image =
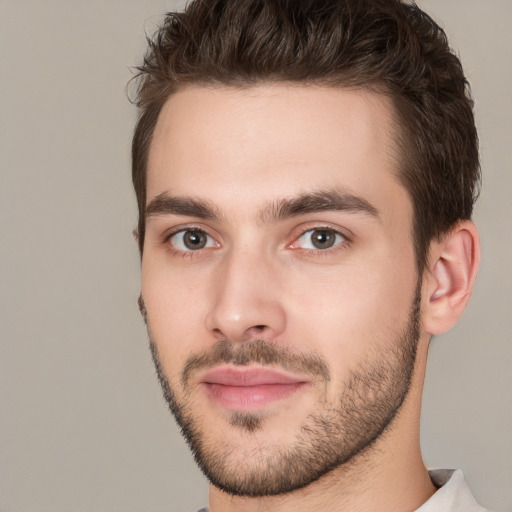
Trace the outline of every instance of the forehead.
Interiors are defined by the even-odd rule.
[[[307,85],[267,84],[242,89],[229,87],[187,87],[172,95],[162,109],[154,133],[148,160],[147,201],[165,192],[175,195],[192,195],[228,206],[236,199],[245,209],[274,197],[288,197],[313,190],[340,188],[377,200],[402,188],[397,178],[398,160],[395,139],[396,130],[392,103],[388,97],[374,92]]]

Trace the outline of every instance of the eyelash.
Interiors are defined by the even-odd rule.
[[[300,250],[302,247],[292,247],[294,244],[308,233],[318,231],[326,231],[342,238],[335,246],[322,249],[304,249],[308,254],[325,256],[344,249],[352,242],[345,234],[330,226],[320,225],[301,230],[299,234],[293,238],[292,242],[285,246],[292,250]],[[204,249],[210,249],[213,247],[207,247],[194,250],[184,250],[174,247],[170,240],[175,236],[180,233],[184,234],[188,232],[193,232],[202,233],[212,240],[217,247],[221,245],[214,241],[216,240],[204,229],[193,226],[188,227],[181,227],[165,234],[162,238],[162,243],[167,249],[171,253],[185,258],[198,256],[204,253]]]
[[[184,258],[197,256],[201,253],[203,253],[204,249],[210,249],[211,247],[204,248],[195,250],[184,250],[174,247],[171,241],[172,238],[180,233],[184,235],[185,233],[190,232],[201,233],[207,236],[211,241],[212,239],[217,247],[219,245],[211,235],[204,229],[193,226],[187,227],[186,225],[185,227],[181,227],[174,230],[165,234],[162,239],[162,243],[170,253],[174,255],[178,255]]]
[[[293,250],[305,250],[308,254],[316,256],[326,256],[331,255],[335,252],[345,249],[352,241],[342,232],[330,226],[322,225],[315,225],[302,230],[300,232],[298,236],[294,236],[294,239],[292,243],[287,245],[287,247]],[[323,231],[331,233],[337,237],[341,237],[342,241],[336,242],[334,246],[322,249],[303,249],[300,247],[291,247],[295,244],[303,237],[309,233],[312,233],[316,231]]]

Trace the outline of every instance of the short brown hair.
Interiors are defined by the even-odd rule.
[[[441,237],[461,219],[470,219],[478,188],[480,173],[477,136],[469,87],[459,60],[449,47],[445,33],[432,19],[415,5],[398,0],[193,0],[183,12],[168,13],[163,24],[152,40],[148,39],[149,48],[137,75],[138,85],[135,101],[140,114],[133,138],[132,155],[132,175],[139,208],[139,244],[143,252],[146,202],[146,167],[152,134],[162,107],[171,94],[186,84],[206,85],[213,84],[244,87],[263,82],[290,82],[338,87],[365,87],[389,95],[394,101],[400,134],[398,140],[402,155],[399,177],[412,199],[414,211],[414,239],[418,270],[424,270],[430,240]]]

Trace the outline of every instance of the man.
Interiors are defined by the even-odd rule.
[[[141,310],[148,327],[151,348],[164,395],[198,463],[210,482],[209,512],[268,510],[277,511],[479,511],[459,472],[437,471],[428,473],[420,456],[419,429],[421,395],[430,337],[454,326],[468,303],[479,262],[479,240],[471,216],[479,175],[478,148],[471,101],[460,63],[450,51],[443,31],[417,7],[398,0],[195,0],[181,13],[170,13],[151,44],[140,71],[137,104],[141,113],[133,140],[133,179],[139,207],[138,240],[142,258]]]

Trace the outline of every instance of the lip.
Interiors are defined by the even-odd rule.
[[[272,403],[289,397],[308,384],[307,380],[284,373],[273,369],[244,367],[239,369],[232,367],[219,367],[208,371],[201,377],[200,383],[210,400],[225,409],[235,411],[245,412],[262,410]]]

